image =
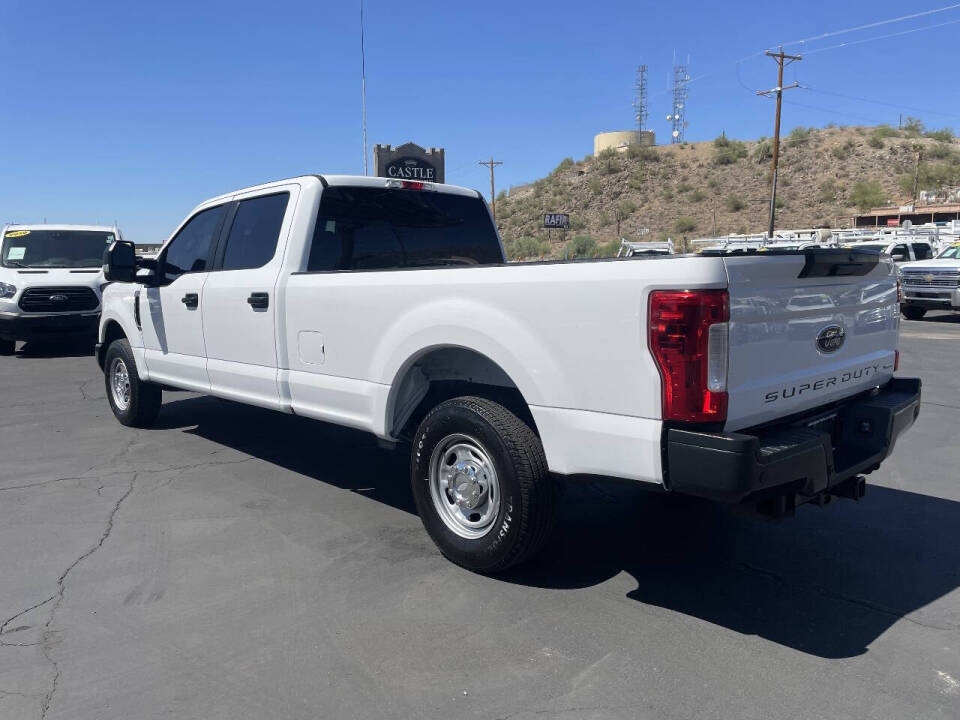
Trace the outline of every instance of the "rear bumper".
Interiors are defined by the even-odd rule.
[[[665,439],[668,483],[672,491],[728,502],[738,502],[792,493],[797,495],[797,504],[816,498],[863,473],[873,472],[890,453],[898,437],[912,425],[919,413],[922,382],[916,378],[896,378],[874,393],[854,398],[833,408],[825,415],[807,417],[792,424],[766,428],[754,432],[708,433],[668,428]]]
[[[81,335],[95,335],[98,327],[100,311],[78,313],[40,314],[0,313],[0,338],[12,340],[27,341]]]

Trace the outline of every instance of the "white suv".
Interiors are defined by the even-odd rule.
[[[44,225],[8,225],[3,230],[0,248],[0,355],[14,354],[16,340],[25,341],[71,335],[86,335],[94,341],[100,312],[103,251],[122,236],[116,227],[73,225]]]

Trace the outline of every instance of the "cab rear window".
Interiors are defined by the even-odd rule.
[[[501,243],[482,198],[437,192],[387,188],[329,187],[323,191],[307,267],[307,271],[367,270],[496,264],[504,261]]]

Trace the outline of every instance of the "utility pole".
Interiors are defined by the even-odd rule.
[[[478,164],[489,167],[490,175],[491,199],[491,207],[494,223],[496,225],[495,189],[494,176],[494,167],[504,164],[502,161],[495,161],[491,155],[490,161],[479,161]]]
[[[368,166],[368,154],[366,108],[365,75],[365,59],[364,36],[364,21],[363,0],[360,0],[360,29],[361,51],[361,73],[362,117],[363,150],[364,160],[364,176],[369,175]]]
[[[783,90],[799,87],[799,83],[795,82],[788,86],[784,87],[783,82],[783,73],[784,67],[792,62],[801,60],[802,56],[785,55],[781,45],[778,52],[766,51],[767,56],[775,59],[778,65],[778,82],[775,88],[764,91],[757,91],[757,96],[766,96],[776,93],[776,107],[774,141],[773,147],[771,197],[770,201],[768,239],[773,240],[775,221],[775,208],[778,172],[782,94]]]
[[[913,146],[916,151],[916,160],[914,178],[912,198],[912,201],[915,205],[918,197],[919,183],[919,171],[922,158],[922,146],[918,143]]]

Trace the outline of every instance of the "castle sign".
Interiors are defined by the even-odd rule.
[[[413,143],[406,143],[395,148],[389,145],[374,145],[374,158],[377,177],[382,177],[440,183],[444,183],[444,150],[440,148],[425,149]]]

